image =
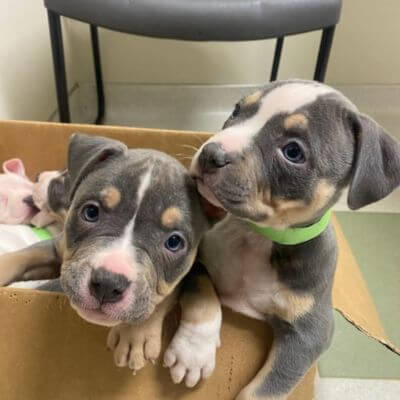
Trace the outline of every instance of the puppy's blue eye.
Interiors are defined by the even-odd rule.
[[[97,205],[93,204],[86,204],[82,210],[82,214],[83,218],[85,221],[93,223],[98,221],[99,217],[99,208]]]
[[[166,249],[167,249],[172,252],[176,252],[183,248],[184,246],[184,242],[183,238],[179,235],[175,233],[174,233],[166,240],[165,245]]]
[[[289,161],[293,163],[300,164],[305,162],[305,156],[303,151],[300,145],[296,142],[290,142],[282,148],[282,152],[285,158]]]
[[[237,103],[235,106],[235,107],[232,113],[232,117],[236,117],[239,113],[240,111],[240,105]]]

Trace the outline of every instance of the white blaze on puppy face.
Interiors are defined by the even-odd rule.
[[[119,239],[113,242],[107,249],[96,255],[96,258],[93,263],[93,268],[104,267],[104,266],[116,273],[124,274],[129,280],[135,280],[136,274],[130,266],[132,263],[136,264],[136,258],[135,249],[132,243],[133,232],[135,224],[136,216],[141,205],[144,196],[151,184],[152,169],[151,168],[143,174],[138,188],[136,202],[137,203],[136,212],[126,226],[122,235]]]
[[[279,86],[267,93],[260,101],[260,105],[258,111],[253,116],[223,130],[205,143],[214,142],[221,143],[224,149],[229,152],[241,151],[250,145],[253,139],[268,121],[277,114],[282,113],[290,114],[302,107],[315,101],[317,97],[329,93],[338,93],[333,89],[324,85],[296,82],[292,82]]]

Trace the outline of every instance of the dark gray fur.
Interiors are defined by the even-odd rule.
[[[307,126],[294,126],[288,130],[284,128],[284,120],[290,114],[278,113],[269,118],[260,131],[254,134],[248,146],[235,153],[220,154],[224,150],[219,146],[204,146],[198,157],[198,169],[194,169],[203,183],[207,186],[231,216],[252,221],[268,223],[268,215],[259,211],[254,202],[268,190],[271,198],[286,201],[299,200],[311,205],[318,184],[323,180],[333,186],[334,190],[323,207],[318,209],[306,220],[291,226],[307,226],[317,221],[338,199],[344,188],[349,186],[348,204],[353,210],[382,199],[400,185],[400,144],[391,137],[372,119],[362,114],[340,93],[335,92],[319,96],[314,102],[306,104],[293,112],[303,114],[307,119]],[[275,362],[272,369],[253,394],[257,398],[268,398],[288,394],[330,343],[333,331],[332,297],[331,293],[337,258],[337,245],[333,229],[331,225],[322,235],[303,244],[287,246],[274,243],[269,262],[276,269],[279,281],[298,295],[311,294],[315,300],[313,308],[306,314],[290,322],[280,318],[269,310],[265,310],[265,319],[271,323],[274,331]],[[286,161],[279,153],[286,143],[294,140],[300,142],[306,155],[306,162],[301,165],[295,165]],[[241,110],[237,116],[232,116],[224,123],[224,129],[241,124],[259,110],[259,105],[252,104],[250,111],[245,101],[240,101]],[[314,82],[296,81],[283,81],[270,84],[265,88],[263,97],[279,86],[300,82],[306,85],[320,85]],[[230,160],[224,165],[216,165],[215,160]],[[243,238],[249,228],[243,224]],[[218,143],[218,133],[214,142]]]

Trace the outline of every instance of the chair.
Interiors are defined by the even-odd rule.
[[[276,38],[276,43],[270,81],[276,80],[285,36],[319,30],[323,30],[314,75],[315,80],[324,81],[336,25],[339,20],[342,0],[129,0],[43,0],[48,11],[48,16],[60,122],[70,122],[65,64],[60,16],[66,17],[82,21],[90,25],[90,31],[94,64],[98,105],[96,124],[102,123],[105,110],[105,100],[101,67],[98,33],[98,27],[138,35],[181,40],[202,41],[246,41]]]

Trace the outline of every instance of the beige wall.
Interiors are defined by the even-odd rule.
[[[46,120],[55,109],[55,95],[52,64],[47,21],[47,16],[42,0],[0,0],[0,119],[23,119]],[[66,46],[66,51],[69,57],[69,46],[67,39]],[[71,64],[71,57],[67,58]],[[73,80],[69,83],[73,84]]]
[[[100,36],[105,82],[185,83],[240,84],[266,82],[269,75],[274,45],[273,41],[238,43],[198,43],[151,39],[116,33],[100,29]],[[55,107],[53,75],[46,13],[41,0],[0,0],[0,118],[31,119],[47,119]],[[342,19],[337,31],[328,72],[328,82],[336,84],[396,84],[400,82],[400,0],[344,0]],[[91,54],[87,25],[74,21],[64,20],[70,88],[75,82],[81,83],[93,81]],[[286,39],[280,78],[297,77],[308,78],[312,77],[320,34],[312,33]]]
[[[328,73],[328,81],[343,84],[400,84],[400,0],[345,0],[340,25],[338,26]]]
[[[100,32],[105,79],[109,82],[138,82],[197,83],[261,83],[268,79],[274,45],[273,41],[238,43],[204,43],[182,42],[144,38],[102,30]],[[338,84],[396,84],[400,82],[400,0],[344,0],[341,22],[337,29],[327,78],[328,82]],[[296,77],[307,78],[312,77],[320,35],[318,32],[287,38],[284,49],[280,78]],[[80,60],[78,76],[80,81],[88,81],[92,79],[92,67],[86,26],[77,22],[68,21],[68,30],[73,42],[75,51]]]

